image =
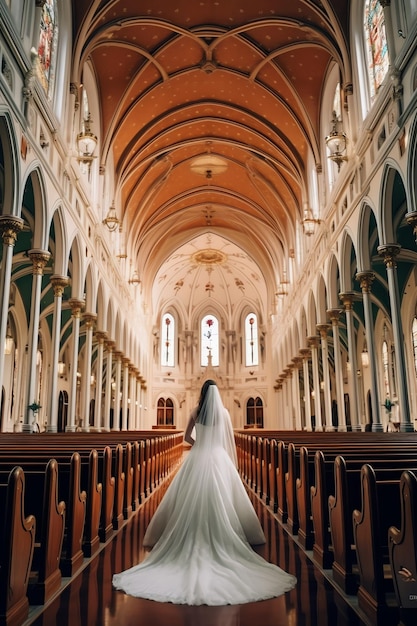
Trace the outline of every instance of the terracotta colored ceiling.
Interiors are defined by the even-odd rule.
[[[319,167],[321,134],[319,106],[326,74],[334,60],[342,66],[346,56],[348,0],[204,0],[196,2],[188,0],[73,0],[74,22],[74,82],[82,83],[82,63],[91,62],[97,80],[101,107],[100,164],[106,168],[113,161],[116,175],[117,209],[141,276],[168,276],[164,266],[181,247],[181,258],[190,260],[199,237],[222,238],[223,245],[232,244],[247,254],[266,280],[277,280],[276,269],[282,267],[283,251],[292,246],[295,223],[301,219],[308,184],[307,157],[310,152]],[[215,168],[196,174],[191,168],[195,158],[214,155],[227,168],[217,175]],[[171,293],[175,294],[175,285],[185,268],[170,277]],[[241,267],[229,271],[245,281]],[[160,301],[162,285],[153,303]],[[160,284],[168,287],[168,278]]]

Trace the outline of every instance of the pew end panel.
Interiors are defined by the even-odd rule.
[[[45,470],[43,480],[44,486],[43,490],[42,511],[40,518],[40,543],[35,546],[33,562],[28,587],[28,595],[30,604],[40,605],[46,603],[60,588],[62,577],[60,566],[65,527],[66,502],[58,500],[58,464],[56,459],[50,459]],[[39,490],[35,487],[31,496],[39,497]],[[35,475],[31,473],[28,477],[28,488],[30,482]],[[34,480],[39,486],[39,479],[37,475]]]
[[[388,531],[389,555],[394,587],[398,604],[401,612],[406,611],[408,617],[414,616],[415,623],[417,623],[417,477],[415,473],[407,470],[402,473],[400,484],[401,523],[399,528],[391,526]],[[412,623],[408,618],[407,623]]]
[[[333,551],[331,541],[329,522],[328,491],[334,489],[333,480],[333,471],[326,476],[325,458],[322,450],[317,450],[314,455],[315,483],[310,489],[311,497],[311,505],[314,533],[313,556],[315,561],[324,569],[328,569],[332,567],[333,559]]]
[[[377,481],[374,469],[368,464],[363,464],[361,471],[361,510],[355,509],[352,514],[354,539],[356,548],[360,582],[357,594],[359,608],[365,613],[370,620],[379,625],[386,626],[397,622],[399,618],[399,608],[394,595],[392,578],[388,574],[386,564],[388,560],[388,529],[391,525],[388,521],[396,518],[400,508],[399,495],[399,480],[393,480]]]
[[[338,455],[334,462],[334,494],[329,495],[328,501],[329,505],[329,520],[334,556],[334,560],[332,565],[333,577],[336,583],[346,594],[356,594],[359,583],[359,578],[356,566],[356,552],[354,544],[353,532],[352,513],[356,506],[357,502],[351,503],[352,493],[357,490],[349,489],[346,462],[342,455]],[[359,484],[359,472],[357,478]]]
[[[31,569],[35,543],[35,537],[36,521],[33,515],[26,516],[24,507],[25,495],[25,481],[24,470],[19,466],[15,466],[5,480],[0,479],[0,505],[3,518],[0,522],[0,625],[5,626],[20,626],[28,616],[29,610],[29,601],[27,595],[27,591]]]
[[[81,567],[84,559],[84,553],[82,547],[86,513],[86,502],[87,496],[86,491],[81,489],[81,457],[76,451],[71,457],[69,471],[68,483],[62,493],[67,495],[66,519],[66,523],[60,567],[63,576],[73,576],[76,571]],[[60,471],[59,482],[61,491],[64,471]]]
[[[298,538],[304,549],[309,550],[313,549],[314,537],[311,509],[310,485],[312,484],[314,477],[314,464],[309,462],[309,455],[308,450],[305,446],[301,446],[299,454],[299,476],[296,480],[296,495],[297,501],[299,526],[298,531]]]

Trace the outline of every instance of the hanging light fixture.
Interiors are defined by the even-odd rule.
[[[228,166],[227,162],[222,158],[211,153],[211,141],[206,142],[207,148],[207,153],[199,156],[192,160],[190,167],[192,173],[198,174],[203,176],[209,181],[214,175],[218,175],[223,173],[227,170]]]
[[[107,215],[103,220],[103,224],[105,224],[110,232],[114,231],[119,227],[120,223],[120,222],[117,216],[116,209],[113,203],[109,209]]]
[[[79,153],[78,160],[85,164],[91,163],[94,157],[94,152],[96,148],[98,141],[97,137],[91,130],[91,118],[89,113],[87,117],[83,122],[84,129],[77,135],[77,144]]]
[[[133,285],[136,286],[140,284],[141,282],[138,271],[136,270],[135,270],[132,275],[130,279],[129,278],[128,283]]]
[[[338,118],[336,112],[333,111],[332,121],[331,119],[332,128],[329,134],[325,137],[326,144],[330,152],[329,157],[332,160],[336,163],[339,172],[342,162],[347,160],[346,152],[347,138],[345,132],[340,128],[341,122]]]
[[[314,217],[313,213],[311,208],[307,207],[304,211],[304,217],[302,223],[305,235],[310,236],[314,235],[317,225],[321,223],[319,219]]]
[[[368,367],[369,365],[369,354],[367,350],[366,344],[365,344],[361,354],[361,362],[363,367]]]
[[[284,269],[283,273],[283,277],[277,289],[276,295],[282,297],[288,295],[288,288],[289,282],[287,279],[286,275],[286,271]]]

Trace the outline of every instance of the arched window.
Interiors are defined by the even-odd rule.
[[[170,398],[164,399],[165,398],[160,398],[157,403],[157,426],[174,426],[174,407],[173,402]]]
[[[56,0],[46,0],[42,7],[38,47],[38,54],[40,66],[40,79],[49,98],[52,96],[55,78],[56,45],[58,36],[57,17],[57,5]]]
[[[205,315],[201,322],[201,365],[205,367],[209,365],[215,366],[219,366],[219,324],[217,318],[212,315]]]
[[[173,367],[175,363],[175,321],[173,316],[167,313],[162,317],[161,340],[161,366]]]
[[[254,366],[258,365],[258,330],[257,317],[255,313],[251,313],[246,316],[245,323],[245,340],[246,366]]]
[[[384,340],[382,346],[382,357],[383,367],[384,387],[385,395],[388,399],[390,396],[390,384],[389,367],[389,363],[388,346],[387,341]]]
[[[413,351],[414,359],[415,373],[417,377],[417,318],[415,317],[414,317],[412,325],[412,335]]]
[[[262,401],[260,397],[254,398],[249,398],[247,402],[246,409],[246,425],[250,427],[259,428],[263,428],[263,405]]]
[[[387,73],[389,65],[389,56],[386,35],[384,12],[379,0],[366,0],[364,11],[364,22],[365,40],[367,56],[367,64],[371,101],[373,101]]]

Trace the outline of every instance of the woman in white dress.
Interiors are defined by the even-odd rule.
[[[293,588],[297,578],[265,560],[252,549],[251,545],[266,543],[263,530],[237,470],[236,450],[230,415],[223,405],[216,383],[209,379],[202,387],[199,403],[192,413],[184,437],[192,446],[183,464],[166,492],[145,533],[144,545],[154,547],[143,562],[113,576],[113,585],[130,595],[162,602],[193,605],[219,605],[247,603],[279,596]]]

